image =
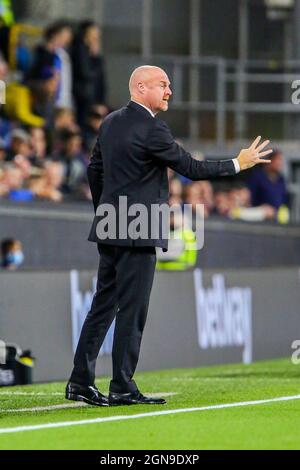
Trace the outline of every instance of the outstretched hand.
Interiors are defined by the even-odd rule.
[[[261,136],[258,136],[252,143],[248,148],[241,150],[237,158],[240,166],[241,170],[249,169],[257,164],[266,163],[270,163],[270,159],[263,159],[263,158],[274,151],[271,149],[265,150],[263,151],[270,141],[266,140],[259,145],[258,145],[261,139]]]

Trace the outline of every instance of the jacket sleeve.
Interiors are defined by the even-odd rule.
[[[90,163],[87,169],[87,173],[89,185],[91,190],[92,198],[95,212],[96,212],[100,199],[103,187],[103,163],[100,146],[100,135],[98,135],[95,145],[93,149]]]
[[[156,118],[155,123],[149,134],[147,142],[147,147],[150,157],[159,164],[170,167],[178,173],[193,180],[209,179],[219,176],[227,176],[236,174],[235,166],[232,160],[212,161],[199,161],[195,159],[179,145],[175,141],[166,123],[161,120]]]

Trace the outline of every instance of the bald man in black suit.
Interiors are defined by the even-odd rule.
[[[75,355],[73,371],[66,388],[66,399],[83,401],[97,406],[141,404],[165,404],[165,399],[146,397],[141,394],[133,378],[138,360],[143,331],[146,320],[156,261],[155,246],[167,250],[168,240],[160,235],[146,238],[131,237],[127,230],[126,237],[118,236],[119,230],[111,237],[105,238],[99,229],[106,207],[112,207],[118,221],[124,210],[120,206],[120,199],[126,197],[128,205],[142,204],[150,214],[152,205],[168,203],[168,167],[193,180],[208,179],[220,176],[231,175],[260,163],[269,163],[263,158],[273,150],[264,150],[269,140],[259,145],[260,137],[255,140],[250,147],[241,151],[236,159],[220,161],[197,161],[175,142],[167,124],[155,116],[158,112],[167,110],[171,93],[169,77],[161,68],[150,66],[141,66],[132,73],[129,83],[131,99],[128,105],[108,115],[101,126],[88,170],[88,177],[96,213],[88,240],[97,242],[100,255],[97,290],[83,327]],[[108,398],[101,394],[94,384],[96,361],[106,334],[114,318],[116,318],[112,355],[113,365],[113,375]]]

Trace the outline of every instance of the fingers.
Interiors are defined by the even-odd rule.
[[[252,143],[249,148],[249,149],[254,150],[258,144],[261,139],[261,136],[258,136]]]
[[[273,149],[268,149],[268,150],[258,153],[257,156],[258,157],[256,161],[256,163],[260,164],[261,163],[269,163],[272,161],[268,159],[264,159],[260,157],[263,157],[273,152]]]
[[[259,145],[256,149],[257,152],[259,152],[265,148],[270,142],[270,140],[265,140],[264,142]]]
[[[263,157],[273,152],[273,149],[269,149],[263,152],[259,152],[258,155],[259,157]]]

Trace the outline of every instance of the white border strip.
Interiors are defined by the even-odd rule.
[[[0,413],[17,413],[30,412],[49,411],[63,409],[72,408],[76,408],[80,407],[87,406],[86,404],[82,402],[77,402],[79,403],[69,404],[60,404],[48,406],[41,406],[30,408],[10,409],[0,409]]]
[[[38,430],[67,427],[79,425],[94,424],[105,422],[117,421],[150,417],[164,415],[202,411],[230,408],[247,406],[251,406],[277,402],[297,400],[300,399],[300,395],[295,395],[293,396],[281,397],[269,399],[223,404],[206,406],[202,407],[186,408],[169,410],[131,415],[124,415],[76,421],[71,421],[51,423],[37,425],[8,428],[0,428],[0,434],[16,433],[21,432]]]
[[[8,396],[28,396],[41,397],[58,396],[63,397],[65,394],[65,392],[33,392],[11,391],[0,391],[0,397],[1,395]],[[165,397],[169,396],[178,395],[178,392],[161,392],[149,393],[145,392],[145,396],[146,395],[150,397]],[[178,378],[178,380],[183,380],[179,378]],[[232,378],[229,379],[232,380]]]
[[[14,413],[14,414],[26,412],[52,411],[53,410],[71,408],[76,408],[85,406],[89,406],[88,404],[81,402],[76,402],[78,403],[68,404],[60,404],[44,406],[40,406],[28,408],[3,409],[0,409],[0,413]],[[157,393],[147,394],[147,396],[152,397],[160,397],[176,395],[177,393],[170,392],[168,393]],[[59,393],[59,395],[64,395],[61,393]]]
[[[13,391],[0,391],[0,397],[1,395],[8,396],[30,396],[39,397],[39,396],[43,397],[54,396],[58,396],[62,397],[64,396],[64,392],[31,392]]]

